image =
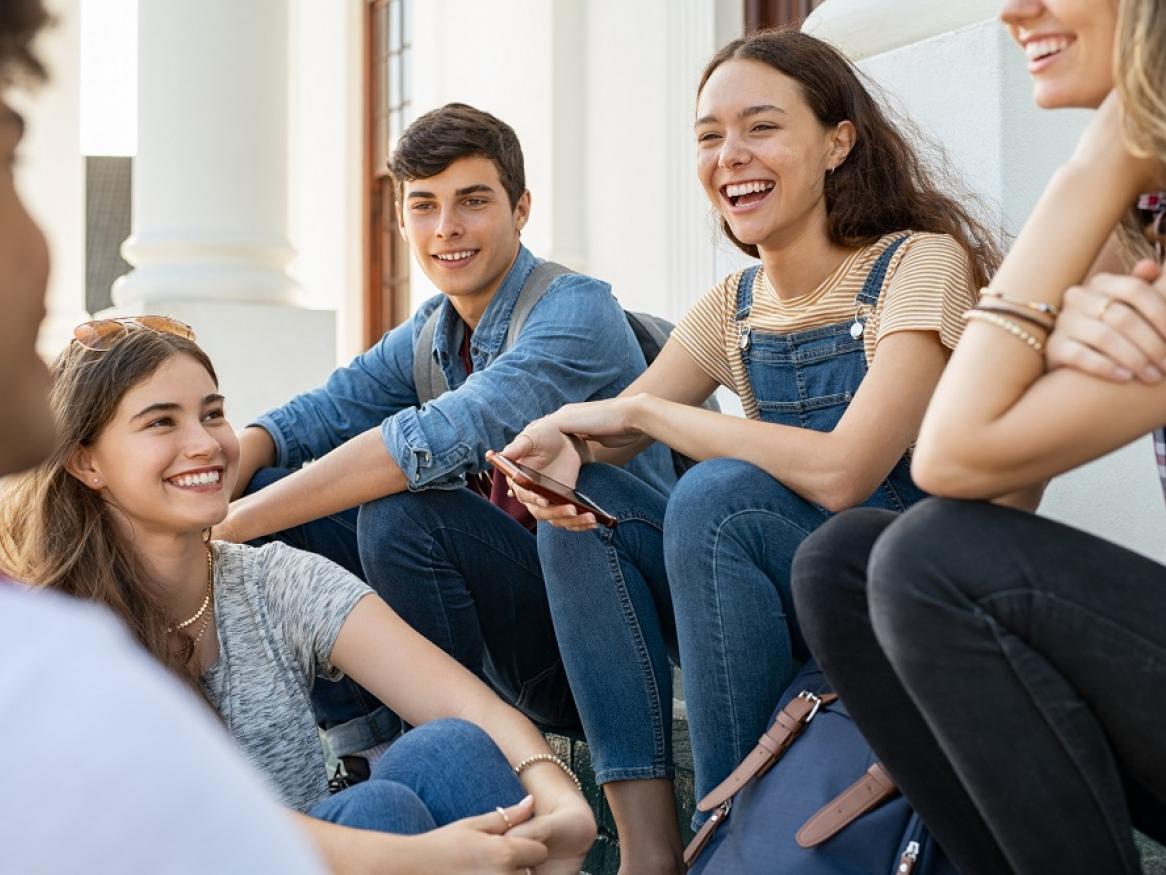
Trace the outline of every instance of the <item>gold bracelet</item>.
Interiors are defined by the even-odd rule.
[[[1035,352],[1043,355],[1044,343],[1035,336],[1027,331],[1014,321],[1005,317],[999,316],[992,312],[983,310],[973,309],[964,313],[964,318],[968,320],[979,320],[987,322],[1005,330],[1010,334],[1026,343]]]
[[[1010,296],[998,291],[986,287],[980,290],[980,297],[991,297],[1018,306],[1056,318],[1060,312],[1060,308],[1056,305],[1049,303],[1027,301]]]
[[[521,776],[522,772],[531,766],[541,762],[548,762],[557,765],[574,783],[580,793],[583,792],[582,785],[578,777],[568,765],[559,757],[553,754],[538,754],[529,757],[521,761],[513,770],[516,776]]]

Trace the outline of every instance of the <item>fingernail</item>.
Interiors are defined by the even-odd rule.
[[[525,805],[533,800],[533,796],[531,794],[528,794],[517,804],[521,805]]]
[[[1163,375],[1162,371],[1151,365],[1144,368],[1141,373],[1143,378],[1146,382],[1156,382],[1162,379]]]
[[[1116,367],[1113,371],[1115,379],[1126,381],[1132,379],[1133,373],[1127,369],[1120,367]]]

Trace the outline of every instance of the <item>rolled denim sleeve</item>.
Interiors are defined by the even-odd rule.
[[[352,438],[381,424],[398,411],[418,404],[412,376],[413,339],[423,312],[426,316],[433,307],[426,305],[412,320],[393,329],[371,348],[331,374],[324,385],[295,397],[280,407],[270,411],[251,423],[268,431],[276,447],[276,466],[297,468],[306,461],[318,458]]]
[[[387,449],[403,470],[411,490],[461,487],[467,474],[484,468],[484,453],[505,446],[526,424],[569,403],[618,394],[643,367],[642,356],[621,309],[606,283],[576,273],[557,278],[530,314],[514,346],[471,375],[462,385],[420,408],[403,409],[384,421],[381,432]],[[639,367],[632,367],[632,355],[640,357]]]

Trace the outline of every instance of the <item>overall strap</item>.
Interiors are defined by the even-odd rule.
[[[739,277],[737,286],[736,309],[734,317],[737,326],[738,336],[738,347],[743,351],[748,347],[750,340],[750,329],[746,321],[750,313],[753,299],[753,289],[762,265],[754,265],[744,271]]]
[[[535,266],[528,276],[516,300],[511,315],[504,344],[499,353],[512,347],[534,307],[543,296],[555,278],[572,271],[563,265],[549,261],[542,261]]]
[[[753,290],[762,265],[753,265],[742,272],[738,280],[737,288],[735,321],[740,322],[748,318],[751,308],[753,297]]]
[[[908,231],[892,242],[878,258],[869,273],[862,289],[856,297],[856,303],[873,307],[877,304],[891,260],[898,249],[911,235]]]
[[[418,337],[414,344],[413,371],[413,379],[420,406],[440,396],[449,389],[448,382],[436,359],[433,350],[433,345],[440,306],[437,306],[429,315],[422,327]]]

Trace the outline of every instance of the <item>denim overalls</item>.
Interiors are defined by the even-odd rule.
[[[738,285],[736,319],[742,360],[757,402],[760,418],[767,422],[827,432],[835,428],[867,372],[862,329],[866,326],[856,316],[854,320],[787,334],[753,331],[748,324],[754,286],[761,267],[755,266],[743,272]],[[909,458],[905,455],[863,505],[901,511],[926,496],[911,480]],[[909,235],[904,235],[890,244],[873,265],[855,302],[856,312],[874,313],[891,258]]]

